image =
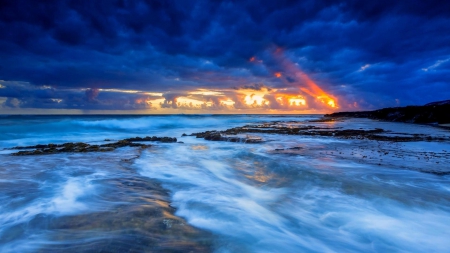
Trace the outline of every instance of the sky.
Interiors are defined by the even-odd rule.
[[[109,113],[189,114],[266,113],[326,113],[336,111],[370,110],[388,107],[425,104],[430,102],[450,99],[450,1],[384,1],[280,1],[243,0],[239,1],[130,1],[124,0],[72,1],[64,0],[52,1],[0,0],[0,114]]]

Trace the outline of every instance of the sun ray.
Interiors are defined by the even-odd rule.
[[[291,76],[290,79],[295,79],[288,82],[294,84],[300,89],[300,90],[313,98],[318,102],[328,107],[335,109],[339,108],[338,99],[334,96],[326,92],[315,82],[295,64],[286,57],[283,52],[279,47],[274,53],[275,58],[280,62],[283,68],[287,75]],[[274,76],[281,77],[281,73],[277,71]],[[276,75],[280,73],[280,76]]]

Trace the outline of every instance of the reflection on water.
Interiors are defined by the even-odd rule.
[[[246,175],[247,178],[250,179],[254,180],[261,183],[265,183],[269,181],[271,178],[271,176],[264,173],[266,172],[262,171],[264,170],[258,169],[254,171],[253,175]]]
[[[208,146],[206,145],[193,145],[190,147],[194,150],[207,150],[208,148]]]

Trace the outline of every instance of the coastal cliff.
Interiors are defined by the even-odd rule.
[[[446,125],[450,124],[450,100],[429,103],[422,106],[413,106],[399,107],[387,108],[371,111],[342,112],[339,112],[325,115],[325,117],[338,118],[346,117],[357,118],[366,118],[398,122],[429,124],[442,124]]]

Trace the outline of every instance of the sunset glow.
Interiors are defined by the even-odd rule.
[[[200,107],[204,102],[194,99],[186,97],[180,97],[178,98],[177,99],[177,103],[179,106],[184,105],[188,105],[194,107]]]
[[[222,95],[223,93],[216,91],[207,90],[203,89],[199,89],[201,90],[193,91],[189,92],[189,94],[198,95],[196,94],[203,95],[208,95],[206,96],[213,95]]]
[[[225,100],[223,100],[220,102],[224,105],[229,106],[233,106],[235,103],[233,100],[229,99]]]
[[[306,105],[306,100],[302,98],[291,98],[290,100],[289,98],[289,103],[292,105]]]
[[[261,105],[267,103],[261,95],[250,94],[252,95],[247,95],[245,98],[245,103],[248,105],[254,105],[252,104]]]
[[[272,55],[271,67],[255,56],[248,59],[251,65],[264,69],[267,79],[271,76],[276,78],[270,78],[270,82],[249,82],[244,79],[234,79],[231,83],[228,76],[216,76],[214,68],[204,73],[203,78],[210,78],[210,82],[229,82],[228,87],[216,88],[201,87],[194,89],[176,90],[165,92],[156,92],[149,90],[109,88],[81,88],[82,95],[86,96],[87,101],[98,104],[100,100],[104,104],[111,105],[110,97],[130,97],[117,102],[122,108],[141,108],[146,113],[175,113],[179,111],[186,113],[200,113],[204,112],[217,113],[245,113],[249,112],[266,113],[287,113],[291,112],[318,113],[327,113],[339,108],[337,97],[325,90],[326,85],[320,85],[310,77],[310,75],[301,70],[300,65],[290,60],[281,48],[274,50],[267,48],[268,55]],[[55,96],[50,100],[56,104],[63,105],[69,102],[67,98]],[[54,87],[49,85],[45,85],[36,89],[52,91]],[[236,69],[237,73],[244,76],[248,73],[245,69]],[[0,83],[2,89],[9,85],[6,81]],[[12,100],[10,104],[20,104],[19,101]],[[200,80],[197,72],[192,78]],[[212,65],[213,61],[206,60],[207,64]],[[173,78],[179,83],[181,78]],[[25,87],[28,83],[19,83]]]

